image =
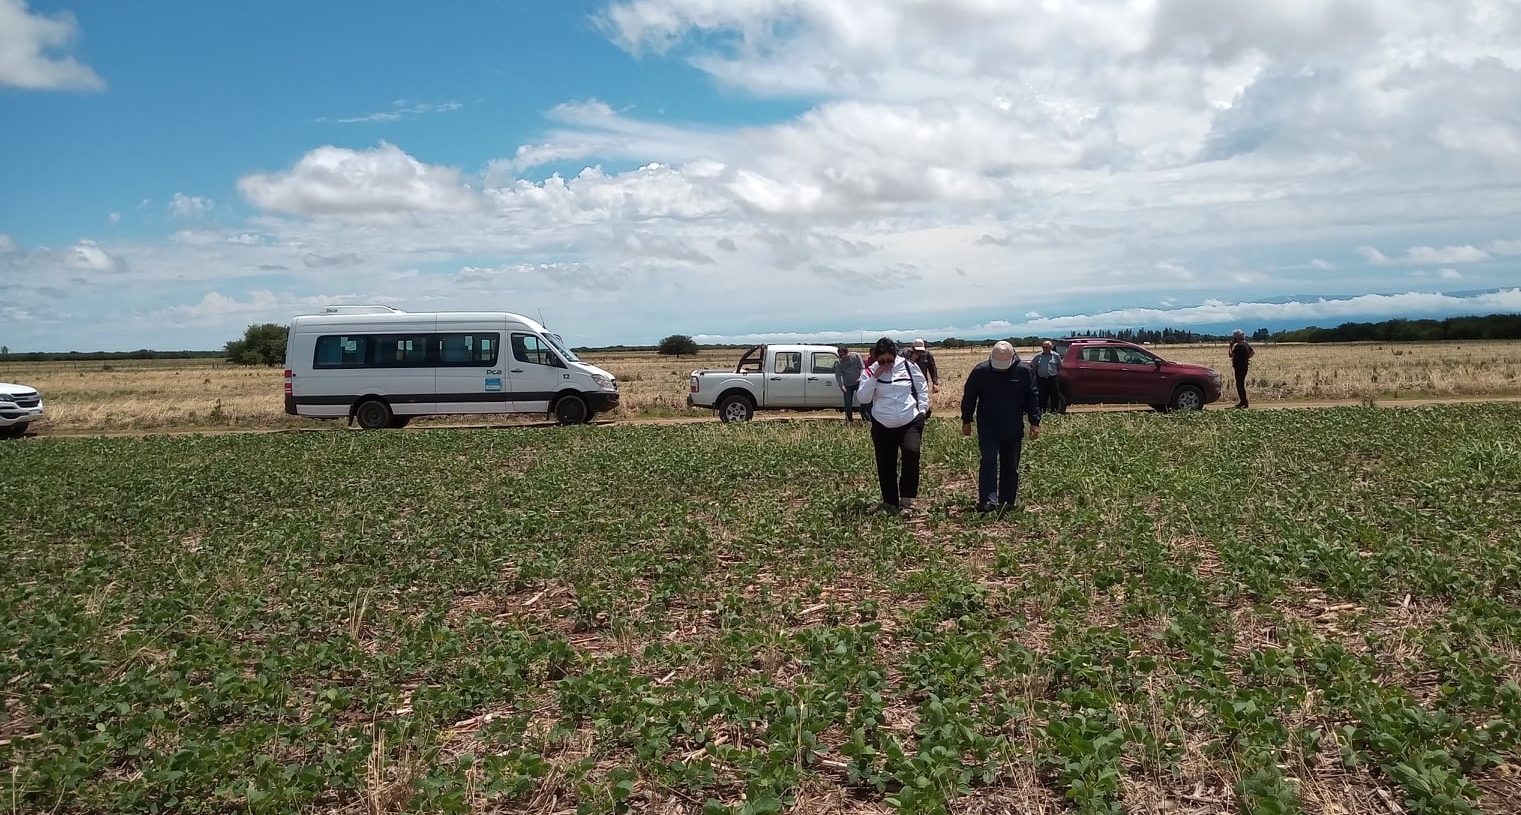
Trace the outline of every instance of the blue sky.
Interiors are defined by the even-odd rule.
[[[218,346],[250,322],[281,321],[331,302],[385,302],[411,310],[478,308],[542,312],[573,343],[646,342],[675,331],[715,338],[865,336],[888,330],[961,336],[1144,324],[1215,329],[1521,309],[1521,14],[1506,0],[1294,0],[1253,6],[1188,0],[1093,0],[1063,4],[818,0],[655,0],[325,4],[0,0],[0,309],[0,342],[15,350]]]

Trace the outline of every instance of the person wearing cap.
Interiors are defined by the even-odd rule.
[[[1247,340],[1243,330],[1237,329],[1233,333],[1229,349],[1229,356],[1232,362],[1238,396],[1238,403],[1233,407],[1243,409],[1249,408],[1246,381],[1251,359],[1254,355],[1254,350]]]
[[[860,400],[871,404],[871,433],[882,499],[879,511],[896,512],[911,509],[919,490],[921,453],[924,424],[929,408],[928,382],[919,367],[898,353],[897,345],[891,338],[883,337],[873,347],[871,355],[874,364],[869,375],[862,377],[858,390]],[[901,473],[898,465],[901,452]]]
[[[919,366],[924,375],[928,378],[933,390],[938,390],[940,385],[937,366],[933,355],[928,349],[926,340],[922,338],[916,338],[913,343],[909,356],[909,360]]]
[[[980,454],[978,510],[984,512],[1010,508],[1017,503],[1018,471],[1024,436],[1024,422],[1028,418],[1031,439],[1038,438],[1042,416],[1033,373],[1028,367],[1020,365],[1014,348],[1008,341],[999,341],[993,347],[989,359],[976,365],[967,378],[961,403],[963,436],[970,436],[975,421]]]
[[[1043,413],[1059,413],[1063,412],[1062,397],[1059,385],[1059,374],[1063,358],[1062,354],[1054,350],[1054,343],[1048,339],[1042,343],[1042,351],[1033,358],[1032,365],[1036,374],[1040,406]]]

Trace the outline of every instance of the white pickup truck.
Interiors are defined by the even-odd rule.
[[[733,370],[696,370],[691,373],[688,407],[712,408],[722,422],[743,422],[752,419],[756,410],[779,409],[804,410],[843,409],[842,394],[834,378],[839,355],[834,347],[822,345],[779,345],[757,345],[747,351]]]

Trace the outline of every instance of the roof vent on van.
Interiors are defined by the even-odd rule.
[[[404,313],[402,310],[384,305],[336,305],[323,307],[320,313],[327,315],[350,315],[373,314]]]

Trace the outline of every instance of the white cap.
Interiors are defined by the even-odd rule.
[[[1000,341],[994,344],[989,357],[990,363],[993,368],[999,370],[1006,370],[1013,366],[1016,356],[1014,347],[1008,341]]]
[[[927,350],[927,344],[924,338],[918,338],[914,340],[912,350]]]

